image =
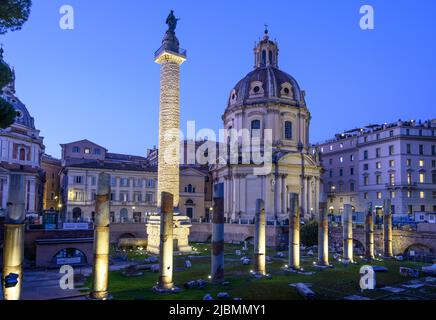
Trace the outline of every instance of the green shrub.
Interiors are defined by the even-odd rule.
[[[314,220],[309,222],[302,226],[300,231],[301,241],[302,244],[307,247],[315,245],[318,243],[318,225],[317,221]]]

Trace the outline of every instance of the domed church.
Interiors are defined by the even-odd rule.
[[[225,217],[227,221],[234,221],[240,219],[253,219],[255,214],[256,199],[263,199],[268,220],[279,222],[288,219],[289,193],[298,193],[301,216],[308,219],[318,212],[321,167],[316,153],[309,146],[309,129],[311,117],[305,101],[305,93],[293,77],[279,68],[279,50],[277,42],[271,40],[266,29],[263,38],[254,48],[254,70],[248,73],[230,92],[227,107],[222,117],[224,129],[236,129],[261,130],[261,141],[263,141],[264,129],[272,129],[272,169],[270,173],[265,175],[253,175],[254,164],[230,163],[216,166],[213,170],[214,179],[215,183],[223,185]]]
[[[43,180],[44,177],[41,168],[41,157],[44,151],[43,137],[39,136],[39,130],[35,129],[34,119],[30,114],[26,107],[15,95],[15,74],[13,71],[13,81],[0,90],[0,97],[13,106],[17,114],[14,123],[6,129],[0,129],[0,210],[6,209],[8,196],[9,180],[9,175],[12,173],[25,175],[26,191],[25,203],[26,213],[32,213],[39,212],[42,208]],[[6,64],[3,59],[3,49],[0,48],[0,63]]]

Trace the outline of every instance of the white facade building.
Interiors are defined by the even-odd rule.
[[[394,214],[408,214],[436,212],[436,120],[429,120],[424,122],[408,121],[399,121],[394,123],[379,125],[373,125],[353,130],[337,135],[335,139],[317,145],[320,151],[322,164],[324,169],[323,180],[325,190],[329,193],[329,206],[332,213],[339,214],[343,211],[343,204],[352,204],[357,212],[364,212],[368,203],[372,202],[376,209],[382,209],[383,199],[391,199]]]

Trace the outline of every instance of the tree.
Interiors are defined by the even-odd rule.
[[[4,34],[10,31],[15,31],[21,29],[22,25],[28,20],[32,3],[31,0],[0,0],[0,34]],[[6,128],[12,124],[17,114],[13,106],[0,97],[0,129]],[[1,47],[0,58],[0,90],[14,79],[10,68],[3,60],[3,50]]]
[[[312,220],[301,227],[301,243],[308,247],[315,245],[318,243],[318,224],[316,220]]]
[[[14,121],[17,114],[17,113],[13,106],[2,98],[0,98],[0,129],[6,128],[10,126]]]
[[[32,4],[31,0],[0,0],[0,34],[4,34],[9,31],[13,31],[21,29],[22,25],[27,21],[30,13],[30,9]]]

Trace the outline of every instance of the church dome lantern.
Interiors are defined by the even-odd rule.
[[[228,110],[242,106],[246,106],[254,104],[273,102],[293,106],[300,106],[304,100],[304,96],[297,81],[290,75],[279,69],[278,64],[279,50],[277,42],[270,39],[268,34],[268,30],[265,28],[264,37],[256,45],[254,49],[254,70],[249,73],[241,80],[236,85],[230,92],[227,109]]]

